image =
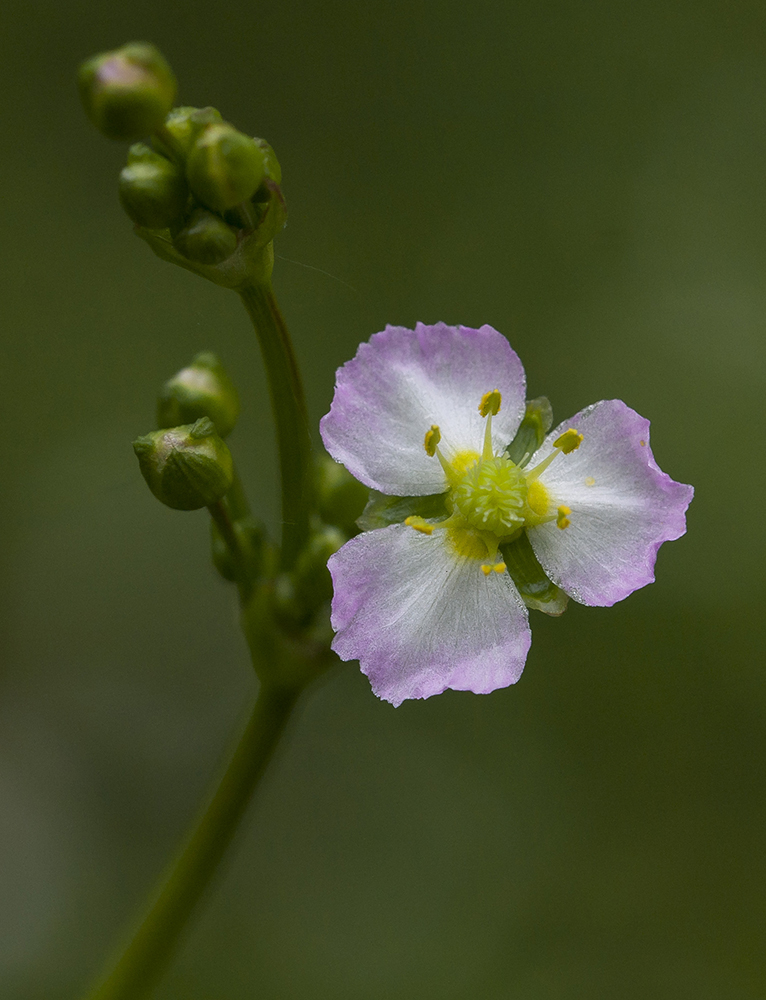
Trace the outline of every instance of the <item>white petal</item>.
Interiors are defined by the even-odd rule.
[[[526,610],[508,574],[483,574],[478,561],[456,557],[444,531],[436,531],[429,537],[401,524],[358,535],[332,556],[328,564],[335,588],[331,621],[337,633],[332,647],[343,660],[358,659],[363,672],[369,677],[374,693],[398,706],[406,698],[425,698],[449,688],[484,693],[516,683],[522,671],[531,640]]]
[[[561,504],[571,509],[568,528],[560,529],[552,522],[529,530],[529,537],[537,557],[550,578],[573,598],[583,604],[610,606],[653,580],[657,550],[663,541],[676,539],[685,532],[685,511],[694,493],[691,487],[675,482],[657,467],[649,445],[649,422],[618,399],[596,403],[556,428],[528,464],[529,470],[551,453],[555,439],[570,427],[585,435],[578,450],[557,457],[539,478],[551,496],[553,511]]]
[[[525,378],[521,363],[505,338],[491,327],[472,328],[418,324],[415,330],[389,326],[359,347],[356,357],[338,370],[336,388],[331,410],[320,423],[321,435],[328,452],[366,485],[391,495],[427,495],[445,491],[446,479],[437,458],[425,454],[424,435],[434,423],[441,431],[441,449],[447,458],[462,450],[481,452],[485,422],[477,410],[483,394],[497,388],[502,392],[502,407],[493,420],[493,441],[496,451],[502,451],[515,434],[525,410]]]

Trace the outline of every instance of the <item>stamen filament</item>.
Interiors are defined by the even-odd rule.
[[[494,456],[492,446],[492,413],[487,414],[485,430],[482,457],[483,460],[491,460]]]
[[[497,388],[484,394],[481,400],[478,408],[481,415],[487,419],[485,430],[482,458],[485,460],[491,460],[494,456],[492,448],[491,428],[492,416],[497,414],[500,410],[502,399],[501,393]]]
[[[558,437],[553,445],[554,451],[545,459],[528,472],[525,477],[528,484],[535,481],[550,465],[559,454],[568,454],[577,449],[580,445],[584,437],[581,433],[571,428]]]

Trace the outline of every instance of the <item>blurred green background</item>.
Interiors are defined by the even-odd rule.
[[[232,441],[257,508],[276,527],[275,462],[269,411],[257,348],[237,297],[158,261],[134,235],[115,198],[125,148],[98,137],[82,116],[72,77],[81,58],[137,37],[157,42],[180,77],[180,103],[216,106],[241,128],[271,140],[283,165],[291,221],[278,241],[275,286],[305,371],[312,418],[328,410],[335,369],[386,322],[490,323],[507,335],[527,367],[530,395],[548,394],[558,420],[601,398],[619,397],[653,420],[653,447],[661,467],[697,489],[685,538],[660,550],[657,583],[610,610],[573,607],[558,621],[533,613],[534,644],[520,684],[486,697],[452,693],[395,709],[375,698],[354,664],[339,665],[306,699],[221,875],[154,1000],[575,1000],[754,1000],[766,996],[766,858],[764,854],[766,717],[763,642],[764,381],[766,366],[766,12],[761,1],[496,3],[416,2],[134,3],[5,1],[0,46],[3,98],[2,383],[0,767],[0,995],[6,1000],[74,1000],[105,959],[186,828],[255,690],[230,593],[209,567],[205,515],[172,513],[155,502],[141,481],[129,442],[152,427],[156,390],[200,349],[218,350],[241,386],[245,412]]]

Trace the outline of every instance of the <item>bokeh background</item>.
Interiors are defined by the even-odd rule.
[[[230,592],[209,567],[206,516],[162,509],[141,482],[129,442],[151,428],[157,387],[201,348],[218,350],[241,386],[245,412],[232,440],[255,505],[276,528],[275,458],[258,350],[237,297],[156,260],[120,213],[114,183],[125,154],[86,125],[72,79],[81,58],[137,37],[156,41],[180,77],[180,103],[216,106],[240,127],[271,140],[282,162],[291,221],[278,241],[275,286],[304,367],[312,418],[329,408],[335,368],[387,322],[490,323],[507,335],[527,367],[530,395],[548,394],[559,420],[600,398],[620,397],[652,420],[654,453],[668,473],[697,487],[686,537],[660,551],[657,583],[610,610],[573,607],[558,621],[533,613],[534,644],[520,684],[486,697],[452,693],[395,709],[375,698],[354,664],[339,665],[310,694],[156,1000],[575,1000],[761,1000],[766,994],[764,563],[764,383],[766,368],[766,16],[761,0],[480,2],[288,0],[279,4],[5,0],[0,45],[2,84],[2,472],[0,476],[0,995],[6,1000],[74,1000],[101,966],[184,832],[255,692]]]

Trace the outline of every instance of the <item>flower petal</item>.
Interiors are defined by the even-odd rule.
[[[685,512],[693,496],[693,487],[675,482],[658,468],[649,445],[649,422],[618,399],[596,403],[556,428],[529,462],[529,470],[553,451],[553,442],[570,426],[584,434],[579,449],[558,457],[539,477],[549,493],[554,511],[561,504],[571,509],[568,528],[559,529],[554,521],[529,530],[529,537],[537,557],[550,578],[578,602],[589,605],[610,606],[654,580],[654,563],[661,542],[678,538],[686,531]]]
[[[493,419],[493,441],[498,452],[511,441],[525,411],[525,375],[519,358],[501,333],[486,325],[479,329],[418,324],[415,330],[390,326],[361,345],[355,357],[338,370],[335,393],[330,411],[320,422],[321,435],[329,453],[363,483],[384,493],[398,495],[427,495],[445,491],[446,481],[438,460],[425,454],[424,436],[433,423],[442,431],[440,447],[447,458],[462,450],[481,451],[485,422],[477,410],[483,394],[497,388],[503,395],[501,410]]]
[[[356,536],[331,557],[328,564],[334,582],[332,624],[337,633],[332,647],[343,660],[358,659],[377,696],[398,705],[407,698],[427,698],[449,688],[484,693],[515,683],[521,674],[531,641],[527,612],[508,574],[483,574],[476,560],[456,557],[443,530],[428,536],[403,525],[395,525]]]

